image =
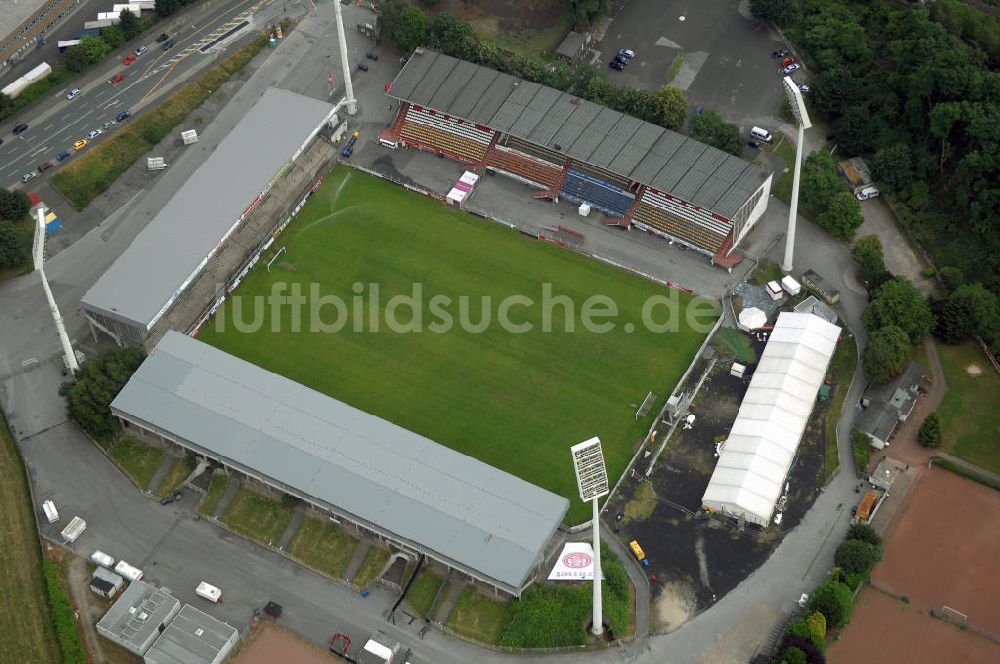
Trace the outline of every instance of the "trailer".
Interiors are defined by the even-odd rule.
[[[60,517],[57,508],[52,500],[47,500],[42,503],[43,511],[49,523],[55,523],[59,521]]]
[[[73,46],[80,45],[81,41],[80,39],[73,39],[69,40],[57,41],[57,46],[59,53],[65,53],[66,49],[67,49]]]
[[[144,575],[142,571],[123,560],[121,560],[114,566],[114,571],[129,581],[138,581],[143,579]]]
[[[120,12],[115,12],[98,12],[97,17],[97,21],[110,21],[114,24],[120,23]]]
[[[109,21],[89,21],[84,23],[84,27],[85,29],[78,32],[74,35],[74,38],[79,39],[86,37],[100,37],[100,28],[105,27],[109,27],[113,24]]]
[[[99,550],[95,550],[90,556],[90,560],[97,565],[109,569],[113,569],[115,565],[115,559],[111,556]]]
[[[196,594],[214,603],[218,603],[221,599],[222,593],[220,589],[206,582],[201,581],[196,588]]]
[[[821,276],[812,270],[808,270],[801,275],[800,283],[819,297],[829,304],[836,304],[839,300],[840,296],[840,292]]]
[[[85,530],[87,525],[85,520],[78,516],[74,516],[65,529],[60,533],[65,543],[71,543],[76,541]]]

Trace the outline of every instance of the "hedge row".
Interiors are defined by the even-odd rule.
[[[62,664],[87,664],[86,652],[78,630],[76,615],[68,594],[61,584],[58,569],[50,560],[43,558],[42,565],[51,611],[52,619],[63,656]]]

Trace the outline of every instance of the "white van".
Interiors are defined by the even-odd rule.
[[[57,523],[60,519],[59,514],[52,500],[45,500],[42,505],[45,515],[49,523]]]
[[[218,603],[220,601],[222,594],[220,589],[206,582],[201,581],[196,588],[196,594],[214,603]]]
[[[753,126],[750,131],[751,138],[765,142],[769,143],[773,140],[772,134],[765,129],[755,126]]]
[[[91,561],[97,565],[110,569],[113,569],[115,564],[115,559],[109,555],[99,550],[95,550],[90,557]]]
[[[124,578],[130,581],[137,581],[142,580],[144,575],[142,571],[123,560],[121,560],[114,566],[114,571]]]
[[[877,197],[878,197],[880,192],[876,187],[872,186],[867,186],[862,189],[856,193],[856,196],[859,201],[862,201]]]

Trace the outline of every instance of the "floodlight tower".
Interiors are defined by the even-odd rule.
[[[571,451],[580,497],[584,502],[591,501],[593,509],[593,540],[594,562],[593,591],[593,618],[592,633],[598,637],[603,633],[603,619],[601,587],[602,576],[600,546],[599,507],[598,500],[609,493],[608,480],[600,440],[597,436],[571,447]]]
[[[37,211],[37,222],[33,242],[33,259],[34,269],[39,272],[43,288],[56,328],[57,333],[62,347],[66,367],[75,375],[79,368],[73,348],[65,328],[64,323],[44,272],[45,213],[43,206],[38,206]]]
[[[347,111],[349,115],[355,115],[357,111],[357,104],[354,96],[351,78],[351,70],[348,61],[348,56],[345,32],[344,30],[341,6],[340,0],[335,0],[334,4],[335,12],[336,25],[345,85],[345,94]]]
[[[799,87],[789,76],[785,76],[783,80],[785,93],[798,126],[798,132],[796,146],[796,155],[794,168],[790,207],[783,262],[781,268],[786,273],[790,273],[793,268],[793,257],[798,200],[801,166],[804,138],[804,130],[812,126]]]

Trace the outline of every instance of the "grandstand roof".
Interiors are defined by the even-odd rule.
[[[131,325],[148,329],[237,224],[242,214],[268,186],[312,132],[332,110],[332,105],[284,90],[269,88],[221,142],[82,298],[82,306]]]
[[[416,546],[431,555],[518,594],[543,549],[569,508],[568,500],[430,440],[179,333],[170,330],[115,399],[111,410],[126,419],[168,434],[180,442],[282,484],[361,523],[366,523]]]
[[[770,336],[703,497],[704,506],[766,527],[770,520],[809,417],[819,388],[823,382],[828,364],[835,350],[840,328],[810,313],[781,312]]]
[[[729,218],[733,217],[765,180],[768,175],[755,165],[677,133],[560,91],[426,49],[417,49],[396,78],[387,94],[400,100],[429,107],[509,134],[517,138],[561,152],[572,158],[648,185]]]

